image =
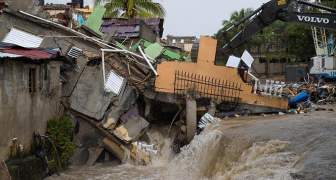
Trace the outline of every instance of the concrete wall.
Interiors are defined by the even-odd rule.
[[[9,143],[12,138],[18,137],[19,141],[26,146],[29,146],[33,130],[44,131],[47,120],[56,114],[60,96],[65,97],[70,97],[78,80],[85,68],[88,61],[88,57],[96,56],[100,56],[100,47],[97,45],[84,39],[77,37],[72,33],[56,28],[44,23],[32,21],[6,13],[0,15],[0,42],[12,27],[25,31],[29,33],[43,37],[44,39],[40,47],[43,48],[60,48],[64,56],[73,45],[83,50],[84,54],[72,62],[77,66],[74,68],[68,68],[64,75],[67,80],[61,86],[59,79],[59,74],[50,74],[50,76],[57,78],[57,88],[61,88],[61,95],[53,95],[47,96],[43,94],[32,96],[27,93],[25,88],[25,80],[15,81],[11,81],[14,79],[24,79],[28,77],[25,67],[11,65],[12,61],[0,66],[6,73],[6,79],[11,80],[4,82],[4,80],[0,80],[0,95],[1,99],[0,106],[0,123],[6,125],[1,125],[0,130],[0,159],[6,156]],[[60,71],[58,66],[53,72]]]
[[[158,92],[175,94],[176,90],[176,71],[184,72],[198,76],[202,76],[207,77],[202,81],[207,81],[206,79],[215,79],[215,82],[225,82],[230,85],[233,84],[241,90],[239,93],[233,92],[225,93],[225,87],[218,91],[218,86],[208,86],[208,87],[191,82],[183,82],[182,89],[192,90],[196,89],[197,92],[204,92],[212,95],[212,98],[217,99],[221,96],[228,96],[232,98],[224,100],[226,101],[234,100],[235,96],[240,98],[239,103],[252,105],[256,107],[262,107],[276,109],[286,110],[288,106],[288,100],[282,98],[267,96],[261,96],[253,93],[252,86],[244,82],[239,74],[238,69],[215,65],[215,61],[217,44],[216,40],[206,36],[201,36],[197,62],[198,63],[171,61],[164,61],[157,65],[157,71],[159,75],[155,81],[155,90]],[[254,113],[254,110],[250,111]]]
[[[9,6],[11,8],[16,10],[19,9],[27,12],[31,12],[35,13],[38,12],[39,8],[38,6],[39,2],[38,0],[5,0],[5,1]]]
[[[88,66],[83,72],[71,96],[71,109],[72,109],[85,115],[98,120],[102,119],[112,100],[115,95],[111,93],[107,93],[104,91],[104,87],[101,66]]]
[[[28,150],[31,144],[33,132],[38,132],[44,134],[46,129],[46,124],[49,119],[58,116],[61,111],[59,103],[59,99],[61,94],[61,87],[59,80],[60,62],[51,62],[48,64],[32,64],[20,61],[10,60],[0,60],[0,142],[0,159],[7,158],[12,138],[17,138],[20,144],[24,145],[24,148]],[[35,69],[36,88],[34,93],[29,91],[29,71],[30,67]]]
[[[252,66],[254,71],[259,75],[261,76],[266,75],[272,76],[273,75],[284,75],[285,71],[285,69],[286,63],[273,63],[269,62],[268,64],[265,62],[263,62],[261,63],[258,57],[255,57],[255,60]]]
[[[43,41],[40,47],[43,48],[61,48],[62,54],[66,54],[71,47],[75,46],[83,50],[84,54],[73,62],[77,64],[77,68],[70,69],[66,73],[66,77],[68,81],[63,86],[63,96],[70,96],[75,85],[88,60],[87,55],[94,55],[92,56],[100,55],[100,47],[88,41],[74,36],[74,34],[50,26],[42,23],[37,23],[30,21],[4,13],[4,14],[0,16],[0,34],[0,41],[5,37],[12,27],[14,27],[32,34],[44,37]]]

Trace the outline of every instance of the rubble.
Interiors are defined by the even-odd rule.
[[[335,92],[336,84],[334,83],[330,83],[326,84],[317,82],[301,82],[297,83],[291,84],[286,84],[283,91],[282,96],[287,97],[289,100],[289,105],[293,108],[289,111],[294,112],[295,108],[297,113],[301,113],[313,110],[317,110],[319,109],[318,105],[328,104],[332,104],[336,102],[335,96]]]
[[[281,115],[287,113],[306,113],[312,107],[312,103],[320,104],[335,102],[336,98],[336,86],[331,84],[306,82],[306,83],[288,84],[284,82],[271,80],[260,80],[251,73],[252,57],[246,50],[240,58],[231,56],[226,66],[219,66],[215,65],[217,41],[209,37],[201,37],[199,47],[197,62],[188,62],[182,53],[178,53],[161,43],[144,39],[139,34],[142,21],[134,20],[127,22],[123,20],[113,20],[103,21],[104,7],[97,6],[83,27],[87,31],[83,33],[22,11],[5,10],[6,18],[14,18],[31,25],[32,32],[22,32],[12,28],[6,35],[5,41],[12,40],[18,32],[34,40],[36,47],[46,46],[57,47],[66,57],[66,62],[62,65],[61,72],[63,90],[62,103],[77,123],[82,132],[86,122],[93,130],[87,134],[81,135],[77,143],[89,151],[89,156],[86,161],[86,165],[93,165],[106,150],[122,162],[131,161],[143,164],[149,164],[152,157],[157,155],[159,150],[156,144],[144,140],[144,133],[154,121],[152,117],[154,113],[166,112],[173,115],[170,122],[169,135],[172,126],[177,126],[179,131],[176,136],[177,143],[184,144],[190,142],[196,133],[204,129],[210,124],[218,122],[218,117],[238,117],[242,115],[274,113]],[[114,42],[113,38],[124,37],[128,34],[124,32],[118,26],[125,23],[136,31],[133,38],[138,38],[133,45]],[[156,32],[161,33],[162,19],[151,20],[157,27]],[[21,26],[13,21],[8,21],[8,27]],[[31,42],[21,42],[21,46],[31,46]],[[92,138],[95,143],[85,143],[88,137]],[[56,39],[65,36],[68,40]],[[111,28],[111,24],[117,26]],[[154,117],[158,119],[164,117]],[[7,53],[8,49],[3,51]]]
[[[143,118],[139,115],[136,108],[134,108],[132,109],[122,117],[120,118],[122,122],[121,121],[121,125],[120,125],[114,129],[113,134],[120,139],[128,143],[132,142],[137,139],[142,135],[144,131],[149,125],[149,123]]]

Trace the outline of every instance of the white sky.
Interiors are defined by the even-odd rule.
[[[179,35],[197,35],[195,36],[204,35],[214,35],[221,26],[223,20],[229,18],[231,13],[242,8],[253,8],[255,9],[269,0],[155,0],[164,6],[167,12],[165,19],[165,29],[164,34]],[[60,3],[68,2],[72,0],[45,0],[46,4],[51,2],[55,4]],[[85,4],[92,4],[92,0],[84,0]]]

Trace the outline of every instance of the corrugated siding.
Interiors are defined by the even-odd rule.
[[[41,38],[32,34],[19,30],[15,28],[12,28],[11,30],[6,36],[2,42],[15,44],[17,45],[28,48],[38,48],[41,44],[43,40],[43,38]]]

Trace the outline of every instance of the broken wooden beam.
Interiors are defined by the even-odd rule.
[[[128,150],[125,146],[118,144],[115,142],[107,138],[104,138],[103,141],[102,140],[105,149],[114,155],[122,162],[126,162],[129,158],[129,148]]]

